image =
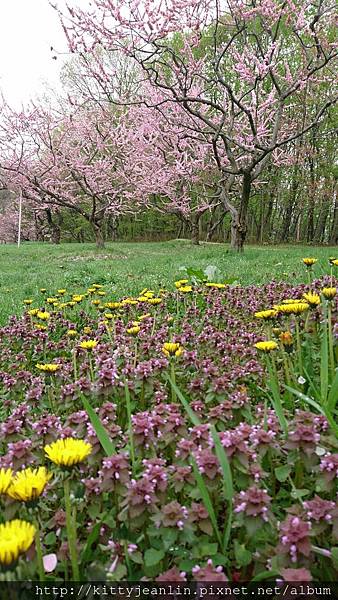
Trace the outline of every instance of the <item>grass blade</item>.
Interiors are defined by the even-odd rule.
[[[199,471],[198,466],[194,458],[191,456],[191,462],[194,473],[195,478],[201,495],[202,501],[204,505],[208,512],[209,516],[217,538],[221,548],[222,548],[222,541],[220,532],[218,527],[216,515],[213,506],[209,493],[203,478]]]
[[[326,406],[320,406],[316,401],[302,393],[288,386],[283,387],[305,402],[317,410],[321,414],[326,417],[327,420],[332,429],[335,433],[338,438],[338,426],[334,418],[331,413]]]
[[[286,417],[285,417],[283,408],[279,389],[274,372],[273,371],[270,364],[268,362],[269,379],[267,380],[267,384],[270,388],[272,393],[272,398],[270,398],[283,432],[287,435],[288,431],[288,427]]]
[[[126,404],[128,423],[128,427],[129,447],[133,473],[135,470],[135,457],[134,442],[132,424],[132,420],[131,403],[129,387],[125,381],[125,394]]]
[[[99,417],[90,404],[87,398],[82,394],[81,395],[82,403],[88,415],[92,425],[99,440],[107,456],[111,456],[116,452],[115,447],[110,438]]]
[[[330,413],[332,413],[335,409],[336,405],[338,401],[338,371],[337,369],[335,375],[327,400],[327,407]]]
[[[215,446],[215,451],[221,466],[223,475],[224,491],[225,498],[229,501],[232,501],[234,491],[233,490],[233,483],[231,470],[228,458],[222,445],[217,431],[214,425],[211,425],[211,432]]]
[[[177,396],[180,400],[188,415],[192,423],[196,426],[200,425],[201,423],[194,411],[191,408],[188,402],[185,398],[180,390],[174,382],[170,376],[168,376],[168,379]]]
[[[218,432],[216,430],[215,426],[211,425],[211,432],[215,447],[216,454],[221,466],[223,477],[223,487],[224,495],[228,503],[228,513],[226,525],[223,536],[223,552],[226,552],[230,539],[232,521],[233,511],[233,498],[234,494],[232,474],[230,465],[225,451],[221,443]]]
[[[321,395],[321,402],[324,404],[327,400],[328,393],[329,375],[329,368],[328,345],[327,315],[327,307],[325,301],[323,304],[323,318],[321,326],[322,332],[321,340],[320,363],[320,373]]]

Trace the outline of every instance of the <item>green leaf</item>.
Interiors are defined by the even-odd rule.
[[[165,555],[165,551],[163,550],[157,550],[153,548],[151,548],[145,551],[144,558],[145,566],[148,567],[152,567],[156,565],[163,559]]]
[[[251,580],[251,582],[257,582],[269,579],[274,579],[281,574],[279,572],[275,570],[273,570],[267,571],[269,570],[258,573],[255,577],[254,576]]]
[[[87,512],[91,520],[95,520],[97,518],[101,511],[100,502],[95,502],[97,503],[90,504],[87,509]]]
[[[291,466],[287,465],[282,465],[284,466],[277,467],[274,472],[275,472],[276,479],[280,482],[282,482],[286,481],[291,472]]]
[[[296,489],[296,488],[291,491],[291,496],[296,499],[299,499],[305,496],[309,495],[310,491],[307,489]]]
[[[331,550],[332,561],[334,564],[335,568],[338,568],[338,547],[332,547]]]
[[[243,567],[249,565],[252,561],[252,553],[246,549],[244,545],[239,543],[238,540],[235,540],[234,547],[236,562],[239,567]]]
[[[204,543],[199,546],[197,550],[198,550],[198,556],[202,558],[203,557],[207,556],[209,557],[213,556],[217,553],[218,549],[218,544],[216,543]]]
[[[105,452],[107,456],[112,456],[115,452],[115,447],[110,438],[99,417],[89,403],[88,399],[82,394],[81,395],[82,403],[90,419],[92,425],[99,440],[101,445]]]
[[[51,545],[55,543],[56,541],[56,536],[54,532],[50,532],[45,536],[43,541],[45,545]]]

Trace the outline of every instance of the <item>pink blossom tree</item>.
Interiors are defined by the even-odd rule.
[[[91,226],[95,235],[97,246],[102,247],[104,243],[104,225],[107,214],[117,216],[130,210],[122,194],[120,176],[125,144],[117,116],[110,110],[103,112],[97,108],[77,107],[61,114],[41,106],[34,106],[18,114],[7,106],[3,110],[0,129],[1,142],[4,150],[1,168],[6,175],[8,188],[16,191],[21,190],[25,199],[46,211],[50,224],[53,225],[53,215],[57,217],[62,209],[66,209],[82,216]]]
[[[210,146],[202,135],[197,135],[194,131],[194,120],[177,103],[165,101],[161,106],[161,100],[165,99],[160,92],[149,89],[147,95],[157,109],[137,105],[131,107],[121,122],[128,144],[129,152],[124,155],[123,173],[125,194],[126,198],[137,203],[138,209],[151,208],[163,213],[174,214],[190,228],[192,240],[195,244],[199,244],[199,221],[204,213],[213,209],[219,202],[218,174]]]
[[[193,133],[206,139],[212,150],[220,176],[223,204],[232,214],[232,246],[239,251],[243,249],[247,228],[247,218],[252,187],[268,163],[283,164],[288,148],[324,119],[329,108],[338,99],[334,94],[334,60],[337,56],[334,32],[334,3],[330,0],[224,0],[93,0],[90,12],[75,6],[69,7],[68,14],[61,17],[71,50],[84,58],[102,48],[114,54],[124,54],[137,65],[141,91],[144,80],[163,95],[160,104],[153,105],[140,94],[137,100],[155,108],[174,101],[193,121]],[[102,63],[96,74],[103,90],[110,90],[111,100],[115,102],[114,79]],[[239,192],[235,202],[230,200],[229,191],[235,185]],[[306,99],[314,94],[317,100],[308,109]],[[121,97],[120,102],[130,102],[131,98]]]

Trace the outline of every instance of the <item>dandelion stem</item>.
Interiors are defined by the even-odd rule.
[[[329,355],[330,365],[332,376],[332,380],[333,380],[335,373],[335,367],[334,348],[333,344],[332,323],[332,313],[331,302],[329,302],[328,305],[328,335]]]
[[[300,335],[299,324],[297,319],[296,317],[295,322],[296,340],[297,350],[298,360],[299,370],[299,374],[302,375],[303,373],[302,355],[301,340]]]
[[[93,383],[94,381],[94,374],[92,358],[90,352],[88,358],[89,362],[90,378]]]
[[[176,385],[176,381],[175,364],[173,359],[171,359],[170,369],[170,373],[172,382]],[[177,398],[176,395],[176,393],[173,386],[172,387],[172,395],[171,393],[172,398],[172,402],[175,403]]]
[[[76,355],[76,351],[74,348],[73,353],[73,367],[74,381],[77,381],[78,376],[77,373],[77,366]]]
[[[138,355],[138,349],[137,338],[135,342],[134,353],[134,368],[136,368]]]
[[[35,545],[37,561],[37,564],[39,576],[39,581],[44,581],[46,580],[45,576],[45,572],[44,568],[43,559],[42,549],[40,535],[40,528],[39,523],[37,517],[34,522],[35,528],[36,528],[35,539]]]
[[[70,481],[68,477],[64,481],[64,496],[65,500],[66,522],[67,536],[69,552],[72,569],[72,575],[74,581],[79,581],[80,578],[76,544],[76,516],[72,513],[70,497]]]

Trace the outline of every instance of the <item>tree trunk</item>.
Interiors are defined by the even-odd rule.
[[[195,245],[199,245],[200,241],[199,221],[198,217],[191,222],[191,240],[194,246]]]
[[[333,214],[329,243],[330,245],[334,245],[338,244],[338,195],[336,195],[334,203]]]
[[[58,218],[59,222],[57,224],[53,218],[52,211],[48,208],[45,210],[47,218],[48,224],[51,230],[51,239],[52,243],[59,245],[61,241],[61,229],[60,222],[62,222],[62,219]]]
[[[327,221],[329,214],[329,203],[328,199],[324,193],[322,196],[319,216],[316,225],[314,235],[314,239],[315,243],[321,243],[325,242],[325,236]]]
[[[97,222],[91,222],[95,236],[96,248],[101,249],[105,247],[105,243],[104,234],[102,228],[102,224]]]
[[[244,248],[244,243],[246,238],[247,228],[247,216],[250,197],[251,185],[251,178],[250,173],[245,173],[243,177],[242,192],[239,210],[232,213],[231,234],[231,248],[239,252],[243,252]]]
[[[113,217],[111,221],[111,237],[112,241],[116,241],[118,234],[118,227],[119,223],[117,217]]]

